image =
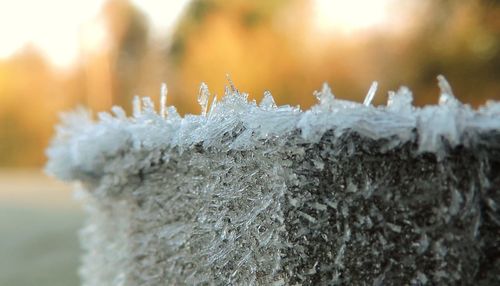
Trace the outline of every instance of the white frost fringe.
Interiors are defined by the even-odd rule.
[[[320,91],[315,93],[319,103],[306,111],[287,105],[277,107],[270,92],[265,92],[260,104],[247,100],[248,95],[240,92],[232,85],[226,88],[225,95],[219,103],[215,96],[208,108],[210,94],[206,85],[202,82],[198,100],[202,110],[200,115],[188,115],[181,117],[173,106],[166,106],[167,87],[162,86],[160,111],[156,113],[152,99],[134,97],[133,117],[127,117],[122,108],[114,106],[111,113],[98,113],[99,121],[93,121],[89,112],[82,109],[62,115],[62,124],[58,126],[56,136],[46,153],[49,159],[46,169],[48,173],[64,180],[82,179],[102,174],[109,158],[128,150],[149,152],[160,149],[178,148],[183,150],[201,142],[204,148],[215,148],[221,150],[242,150],[250,148],[259,141],[280,136],[298,129],[305,142],[317,142],[327,130],[333,130],[338,137],[349,129],[371,139],[388,138],[387,150],[409,141],[417,139],[419,152],[432,152],[442,159],[446,154],[446,146],[454,147],[461,144],[468,144],[468,137],[494,130],[500,130],[500,102],[490,102],[476,110],[465,104],[460,103],[454,96],[448,83],[443,76],[437,76],[441,92],[438,106],[412,107],[412,92],[404,86],[396,92],[389,92],[387,106],[371,106],[377,87],[376,81],[371,87],[363,104],[355,102],[336,99],[326,83]],[[125,165],[112,168],[130,168]]]

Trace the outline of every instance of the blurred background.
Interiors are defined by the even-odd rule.
[[[199,113],[196,97],[200,82],[205,81],[212,92],[221,95],[227,82],[225,75],[230,74],[238,89],[250,93],[251,98],[260,99],[265,90],[270,90],[278,104],[300,105],[304,110],[316,102],[311,93],[327,81],[338,98],[362,101],[372,80],[380,81],[374,104],[385,103],[388,91],[405,85],[413,89],[416,105],[435,104],[439,95],[435,77],[440,73],[446,76],[460,100],[476,107],[491,99],[500,100],[500,2],[496,0],[255,0],[88,0],[75,1],[55,0],[17,0],[0,2],[0,232],[0,285],[77,285],[78,246],[77,231],[82,221],[81,211],[71,197],[69,187],[46,177],[40,170],[46,159],[44,154],[60,112],[81,105],[96,111],[108,110],[113,105],[121,105],[129,112],[133,95],[152,96],[157,102],[161,82],[167,82],[169,91],[168,104],[176,106],[181,113]]]

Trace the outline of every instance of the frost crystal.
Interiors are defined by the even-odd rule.
[[[260,103],[260,107],[264,109],[272,110],[277,108],[275,107],[277,107],[273,97],[270,92],[271,91],[265,91],[262,99]]]
[[[166,105],[167,87],[162,85],[159,114],[150,99],[134,98],[133,117],[128,118],[122,108],[114,107],[111,114],[101,112],[95,122],[85,110],[63,115],[55,137],[47,152],[47,171],[63,180],[81,182],[88,218],[87,226],[82,230],[82,243],[85,250],[81,272],[83,285],[455,285],[500,285],[499,261],[500,202],[500,104],[493,101],[475,111],[455,99],[447,82],[440,76],[441,97],[439,106],[412,107],[412,94],[406,87],[390,93],[387,106],[370,106],[378,84],[373,83],[363,104],[336,99],[326,84],[316,95],[320,103],[306,111],[290,106],[277,106],[269,91],[258,105],[237,90],[231,81],[224,97],[208,106],[210,94],[205,83],[200,86],[199,101],[203,114],[180,116],[174,107]]]
[[[440,105],[451,104],[457,104],[458,102],[455,98],[453,93],[451,87],[445,77],[441,75],[440,75],[436,78],[438,78],[438,84],[441,91],[441,94],[439,98],[439,103]]]
[[[411,91],[406,87],[401,87],[397,93],[390,91],[388,96],[387,109],[404,115],[411,115],[413,108],[412,104],[413,98]]]
[[[140,116],[141,112],[141,100],[138,96],[134,96],[133,103],[133,116],[137,118]]]
[[[206,116],[207,113],[208,103],[210,95],[208,88],[208,87],[205,83],[201,83],[198,98],[198,103],[200,104],[201,108],[201,112],[202,116]]]
[[[376,93],[378,86],[378,84],[375,80],[370,87],[368,92],[366,96],[363,104],[366,106],[369,106],[371,103]]]
[[[168,91],[167,86],[164,82],[161,87],[160,108],[160,115],[162,118],[166,118],[167,98]]]
[[[324,83],[320,92],[316,91],[314,93],[318,101],[320,106],[325,106],[323,107],[331,108],[331,107],[334,102],[334,96],[330,88],[327,83]]]

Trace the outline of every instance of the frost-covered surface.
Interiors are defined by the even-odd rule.
[[[88,113],[82,110],[66,115],[49,150],[47,171],[63,180],[82,181],[90,220],[82,233],[86,253],[81,271],[84,285],[267,284],[347,284],[351,285],[493,283],[500,282],[499,237],[500,216],[498,212],[500,179],[500,103],[492,102],[476,111],[457,101],[445,79],[439,76],[440,93],[439,105],[420,108],[412,107],[412,93],[406,88],[390,93],[387,106],[374,107],[370,104],[376,92],[376,84],[372,85],[363,104],[335,99],[328,86],[316,93],[319,103],[306,112],[291,106],[276,106],[270,93],[266,92],[260,104],[250,101],[231,84],[220,102],[214,99],[209,106],[210,95],[207,86],[202,84],[199,97],[201,115],[179,116],[174,107],[166,106],[166,87],[162,87],[161,108],[156,112],[150,98],[135,99],[133,117],[129,117],[118,107],[113,108],[113,114],[101,113],[98,121],[93,121]]]

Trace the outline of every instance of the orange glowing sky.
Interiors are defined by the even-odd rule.
[[[0,58],[7,58],[29,44],[33,45],[49,58],[56,66],[63,67],[68,66],[76,60],[83,49],[87,50],[100,49],[106,44],[106,32],[104,26],[98,16],[105,0],[82,0],[78,1],[56,0],[16,0],[16,1],[0,1]],[[362,30],[386,25],[395,18],[391,12],[395,0],[314,0],[313,21],[319,33],[339,32],[349,34]],[[153,29],[162,32],[171,29],[190,0],[132,0],[147,16]]]
[[[27,45],[33,45],[49,58],[56,65],[62,67],[70,65],[78,57],[81,48],[91,49],[98,48],[105,42],[106,33],[98,16],[105,0],[81,0],[77,1],[57,0],[17,0],[15,1],[0,1],[0,59],[9,57]],[[145,0],[132,0],[132,2],[145,12],[151,22],[153,29],[160,30],[166,30],[170,29],[188,2],[188,0],[165,1]]]

